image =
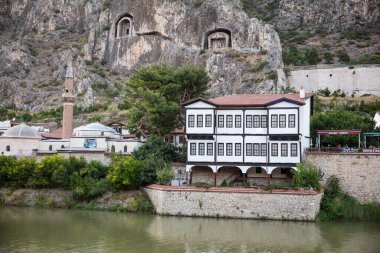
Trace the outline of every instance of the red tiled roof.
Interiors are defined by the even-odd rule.
[[[44,138],[49,139],[62,139],[62,128],[57,128],[59,129],[56,129],[49,133],[43,133],[40,135]]]
[[[231,95],[220,97],[215,98],[208,101],[216,105],[223,106],[267,106],[278,102],[285,101],[302,105],[306,102],[304,101],[311,96],[311,94],[307,94],[305,99],[302,99],[299,97],[299,93],[292,94],[249,94]]]

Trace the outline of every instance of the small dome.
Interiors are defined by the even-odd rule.
[[[96,122],[97,123],[92,123],[78,127],[73,130],[74,133],[81,131],[94,131],[107,132],[111,132],[115,134],[118,134],[114,129],[103,125],[103,124]]]
[[[41,138],[41,136],[36,129],[27,125],[23,123],[22,124],[12,127],[5,131],[3,135],[2,134],[3,137],[30,138]]]

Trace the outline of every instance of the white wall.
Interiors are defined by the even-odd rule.
[[[244,121],[245,127],[245,133],[248,134],[267,134],[267,128],[261,128],[261,115],[267,115],[267,113],[268,113],[266,109],[262,110],[246,110],[245,113]],[[259,115],[260,117],[260,127],[258,128],[254,128],[253,125],[254,124],[253,121],[254,115]],[[251,115],[252,117],[252,127],[247,127],[247,115]],[[267,127],[269,123],[269,118],[267,116]]]
[[[39,143],[39,148],[38,146],[39,151],[49,151],[49,147],[50,145],[52,146],[52,150],[56,150],[61,149],[62,145],[65,147],[69,147],[70,142],[69,141],[57,140],[41,140]]]
[[[221,134],[242,134],[243,132],[243,125],[244,121],[243,116],[243,110],[217,110],[216,113],[216,123],[215,121],[216,127],[216,133]],[[235,117],[236,115],[240,115],[241,119],[241,127],[239,128],[235,128]],[[224,127],[218,127],[218,119],[219,115],[222,115],[224,118]],[[232,128],[227,127],[227,115],[231,115],[232,117]]]
[[[39,139],[19,138],[12,138],[0,137],[0,155],[15,156],[31,156],[33,152],[33,149],[38,149],[39,143]],[[6,151],[6,147],[9,145],[10,147],[10,152]]]
[[[138,141],[114,141],[110,140],[108,143],[109,152],[110,151],[113,144],[115,147],[115,152],[117,153],[122,152],[120,153],[127,154],[132,154],[132,152],[140,147],[143,143]],[[125,153],[124,152],[124,146],[127,146],[127,152]]]
[[[357,95],[362,95],[366,93],[380,96],[380,67],[371,67],[354,67],[354,69],[349,69],[348,67],[344,67],[324,69],[298,70],[291,71],[289,78],[290,87],[293,87],[300,91],[301,85],[308,92],[316,91],[328,87],[330,91],[342,89],[349,97],[355,90]]]
[[[84,142],[87,137],[74,137],[70,138],[70,148],[84,148]],[[88,137],[88,138],[92,139],[96,139],[97,141],[97,148],[103,149],[107,149],[108,147],[107,142],[105,137],[99,138],[101,137]]]
[[[244,152],[243,145],[243,137],[238,135],[236,136],[227,135],[225,136],[217,136],[217,141],[216,139],[217,145],[216,150],[217,158],[217,162],[243,162],[243,150]],[[241,156],[235,156],[235,143],[241,143]],[[218,143],[224,143],[224,155],[222,156],[218,155]],[[232,143],[232,156],[227,156],[226,147],[227,143]]]
[[[188,158],[188,162],[212,162],[214,161],[215,149],[215,145],[213,140],[189,140],[187,144],[187,150]],[[204,155],[199,155],[199,143],[204,143],[205,145],[205,151]],[[213,151],[212,155],[207,155],[207,144],[209,143],[213,144]],[[191,155],[190,151],[191,145],[191,143],[195,143],[196,145],[196,155]]]
[[[214,110],[212,109],[190,109],[186,110],[186,130],[188,134],[213,134],[214,128],[213,129],[214,123]],[[203,116],[203,120],[202,127],[197,127],[197,118],[198,114]],[[211,127],[206,127],[206,115],[211,115]],[[194,117],[194,127],[190,127],[189,124],[189,115],[193,115]]]
[[[270,153],[269,151],[270,158],[270,163],[299,163],[300,161],[300,151],[299,142],[295,141],[272,141],[269,144]],[[281,153],[281,144],[284,143],[288,145],[288,156],[282,156]],[[271,149],[272,143],[277,143],[278,145],[278,156],[272,156],[272,151]],[[291,143],[293,143],[297,144],[297,157],[292,157],[291,154]]]
[[[297,109],[293,109],[277,108],[279,109],[270,108],[269,111],[269,118],[268,116],[269,122],[269,134],[297,134],[298,132],[298,111]],[[295,117],[295,127],[293,128],[289,128],[289,115],[294,113]],[[280,113],[282,116],[282,114],[286,115],[286,127],[284,128],[280,128]],[[272,128],[271,125],[271,119],[272,115],[277,115],[277,119],[278,123],[277,124],[277,128]]]

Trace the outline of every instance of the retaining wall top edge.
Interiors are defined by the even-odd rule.
[[[200,188],[188,186],[184,187],[178,186],[170,186],[154,185],[150,185],[145,187],[145,188],[155,190],[166,191],[170,191],[193,192],[205,192],[228,193],[242,193],[261,194],[265,194],[300,195],[316,195],[322,192],[320,192],[312,190],[276,190],[268,191],[256,189],[248,188],[239,188],[211,187],[207,189],[205,188]]]

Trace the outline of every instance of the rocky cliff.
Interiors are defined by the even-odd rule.
[[[209,89],[211,96],[235,93],[260,93],[274,91],[276,84],[282,85],[286,80],[282,70],[281,47],[279,37],[271,25],[264,24],[255,18],[249,18],[242,8],[242,3],[238,0],[114,0],[80,0],[76,1],[60,0],[0,0],[1,23],[0,80],[0,104],[14,104],[20,108],[36,111],[59,105],[66,62],[69,57],[73,59],[79,106],[83,106],[112,100],[116,103],[124,93],[122,84],[139,66],[155,63],[166,63],[174,65],[191,64],[199,64],[205,66],[212,79]]]

